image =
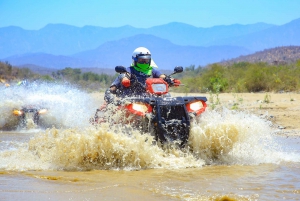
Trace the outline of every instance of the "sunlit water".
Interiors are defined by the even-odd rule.
[[[164,148],[154,144],[151,136],[125,126],[115,125],[104,123],[97,127],[90,125],[89,120],[100,105],[88,94],[70,86],[41,84],[28,88],[16,87],[2,88],[0,94],[0,171],[0,199],[7,200],[79,200],[285,200],[298,200],[300,196],[300,157],[299,138],[278,136],[272,130],[270,122],[262,118],[246,112],[237,112],[224,108],[218,111],[207,110],[192,126],[190,138],[186,149]],[[48,113],[42,116],[40,126],[31,126],[24,128],[18,127],[18,118],[12,115],[12,110],[28,104],[33,105],[42,105],[48,109]]]

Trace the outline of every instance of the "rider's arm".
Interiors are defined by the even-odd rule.
[[[166,76],[165,74],[161,74],[161,75],[158,77],[163,79],[167,77]]]
[[[130,79],[126,77],[124,77],[121,82],[124,87],[126,87],[126,88],[131,86]]]
[[[119,88],[120,88],[121,82],[122,78],[123,80],[124,74],[120,74],[113,82],[110,87],[111,88],[108,88],[105,92],[104,99],[107,103],[111,103],[114,99],[115,94],[116,95],[118,87]]]
[[[153,78],[160,78],[164,79],[166,76],[167,75],[163,74],[158,70],[154,68],[152,70],[152,74]]]
[[[120,74],[113,82],[110,87],[109,89],[112,94],[116,94],[116,91],[119,87],[121,82],[122,76],[122,74]]]
[[[111,85],[110,88],[111,92],[115,94],[117,89],[118,89],[122,86],[120,85],[123,85],[123,81],[128,79],[129,75],[125,74],[127,73],[123,73],[119,75],[114,81]]]
[[[115,90],[111,90],[116,87],[115,86],[111,86],[110,88],[105,91],[104,99],[106,103],[110,103],[114,101],[114,95],[116,92],[116,88]]]
[[[109,88],[109,89],[112,94],[116,94],[117,87],[114,85]]]
[[[180,80],[172,78],[172,77],[164,75],[166,74],[161,74],[160,71],[159,71],[155,69],[153,69],[153,77],[161,78],[162,79],[167,82],[170,86],[179,86],[181,82],[180,81]]]

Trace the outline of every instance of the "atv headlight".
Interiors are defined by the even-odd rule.
[[[140,116],[144,116],[146,112],[147,113],[152,112],[152,108],[149,104],[141,103],[132,103],[128,105],[126,105],[126,108],[132,113]]]
[[[163,94],[167,92],[167,86],[164,84],[152,84],[152,88],[154,93],[159,93]]]
[[[189,113],[190,112],[196,113],[196,115],[198,115],[205,111],[205,110],[207,106],[205,102],[206,101],[201,100],[198,100],[191,102],[187,104],[186,103],[186,107]]]
[[[202,102],[200,101],[198,101],[190,104],[190,108],[191,110],[196,111],[202,108],[203,106]]]
[[[37,112],[40,114],[45,114],[47,111],[47,109],[42,109]]]
[[[13,114],[16,116],[21,116],[23,113],[23,111],[15,109],[14,111],[13,109]]]
[[[168,85],[163,79],[159,78],[149,78],[147,79],[146,80],[146,91],[152,94],[161,95],[168,93]]]
[[[133,103],[132,105],[132,109],[133,109],[140,112],[146,112],[148,110],[147,106],[143,104],[139,104]]]

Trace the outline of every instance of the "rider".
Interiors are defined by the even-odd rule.
[[[108,103],[112,102],[114,98],[113,94],[117,94],[128,95],[132,93],[134,89],[130,88],[131,85],[134,80],[131,80],[132,77],[129,75],[133,74],[141,84],[145,85],[146,79],[152,76],[153,78],[157,78],[168,79],[164,81],[166,81],[169,83],[174,81],[178,84],[180,84],[180,80],[170,80],[167,76],[163,74],[158,70],[156,65],[151,57],[151,53],[150,52],[147,48],[143,47],[138,47],[133,51],[132,58],[132,62],[131,66],[126,69],[128,73],[123,73],[118,76],[111,85],[109,89],[106,90],[104,100]]]

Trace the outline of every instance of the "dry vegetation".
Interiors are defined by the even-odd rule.
[[[238,57],[238,58],[233,59],[221,62],[221,64],[228,65],[232,65],[233,63],[244,62],[256,63],[259,62],[265,62],[269,64],[277,65],[281,65],[293,63],[300,59],[300,46],[286,46],[282,47],[278,47],[265,50],[256,52],[256,53],[248,55]]]

